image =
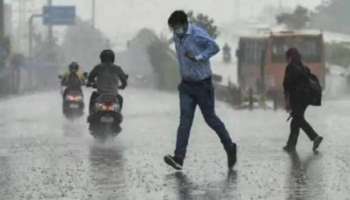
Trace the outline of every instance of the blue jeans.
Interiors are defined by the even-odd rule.
[[[180,105],[180,123],[177,134],[177,140],[176,145],[175,156],[182,158],[185,158],[186,154],[186,151],[190,135],[190,132],[192,125],[197,104],[201,111],[206,122],[216,133],[220,139],[225,148],[233,144],[230,136],[222,121],[218,117],[215,112],[215,102],[214,89],[211,80],[207,78],[207,80],[197,83],[187,83],[183,82],[179,85]]]

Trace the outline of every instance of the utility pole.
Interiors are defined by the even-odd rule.
[[[282,0],[279,0],[279,6],[280,12],[282,12],[283,6]]]
[[[50,25],[48,27],[48,39],[50,46],[53,42],[53,27],[54,26]],[[47,0],[47,4],[50,8],[52,5],[52,0]]]
[[[235,10],[236,14],[235,17],[236,15],[236,20],[239,21],[239,20],[241,16],[240,17],[241,13],[240,14],[241,7],[240,0],[235,0]]]
[[[30,17],[29,22],[29,28],[28,26],[29,30],[28,45],[28,53],[30,58],[32,58],[33,54],[33,33],[34,35],[33,26],[33,22],[35,18],[41,18],[42,16],[42,14],[34,14]]]
[[[0,38],[3,38],[5,34],[4,26],[5,16],[4,12],[5,12],[4,0],[0,0]]]
[[[18,0],[18,7],[15,11],[19,14],[18,15],[17,34],[15,42],[16,42],[16,46],[18,47],[18,51],[24,54],[26,52],[26,48],[23,48],[27,45],[24,45],[24,39],[26,31],[26,21],[27,9],[27,5],[25,5],[29,2],[26,0]]]
[[[93,28],[95,28],[96,18],[96,0],[92,0],[92,24]]]

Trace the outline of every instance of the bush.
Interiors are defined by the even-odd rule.
[[[219,36],[219,33],[218,28],[215,24],[214,19],[209,17],[209,16],[202,13],[197,14],[199,15],[194,15],[193,11],[189,11],[187,14],[189,18],[190,22],[206,30],[207,30],[208,34],[215,39]]]
[[[332,64],[333,64],[345,67],[349,67],[350,65],[350,44],[346,43],[327,43],[326,46],[326,61]]]
[[[276,17],[276,20],[278,24],[284,24],[290,29],[300,29],[305,28],[307,24],[310,20],[310,13],[307,8],[301,7],[303,6],[298,6],[293,13],[282,13]]]
[[[155,72],[157,74],[158,82],[157,84],[160,90],[175,90],[180,80],[178,65],[176,58],[175,52],[172,51],[169,47],[169,42],[164,39],[160,39],[155,41],[148,47],[148,51],[150,58],[150,60]]]

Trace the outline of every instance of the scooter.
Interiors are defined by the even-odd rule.
[[[63,111],[64,115],[68,118],[74,118],[81,117],[84,113],[84,99],[82,91],[72,90],[71,90],[68,88],[66,88],[63,97]]]
[[[85,108],[84,101],[84,96],[82,90],[78,88],[71,88],[61,83],[61,92],[63,99],[63,113],[67,118],[72,119],[80,117],[84,114],[84,106]],[[63,78],[61,75],[60,75],[58,77],[62,82]],[[84,77],[88,75],[84,73]]]
[[[103,141],[107,140],[109,138],[113,138],[117,136],[122,130],[120,126],[123,120],[123,117],[121,111],[122,103],[120,98],[115,94],[99,94],[94,104],[89,117],[88,116],[89,127],[91,135],[100,140]],[[92,87],[97,88],[94,84]]]

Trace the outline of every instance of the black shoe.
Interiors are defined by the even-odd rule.
[[[296,148],[291,146],[287,146],[289,145],[285,146],[284,145],[283,150],[289,153],[296,152]]]
[[[237,161],[237,145],[234,143],[233,142],[230,146],[225,148],[226,154],[227,152],[228,168],[231,169],[232,169],[236,163]]]
[[[313,151],[316,152],[317,152],[317,148],[318,149],[320,145],[323,140],[323,137],[318,136],[314,141],[313,146]]]
[[[169,165],[175,169],[178,170],[182,170],[183,163],[183,159],[175,156],[168,155],[164,157],[164,159],[165,163]]]

